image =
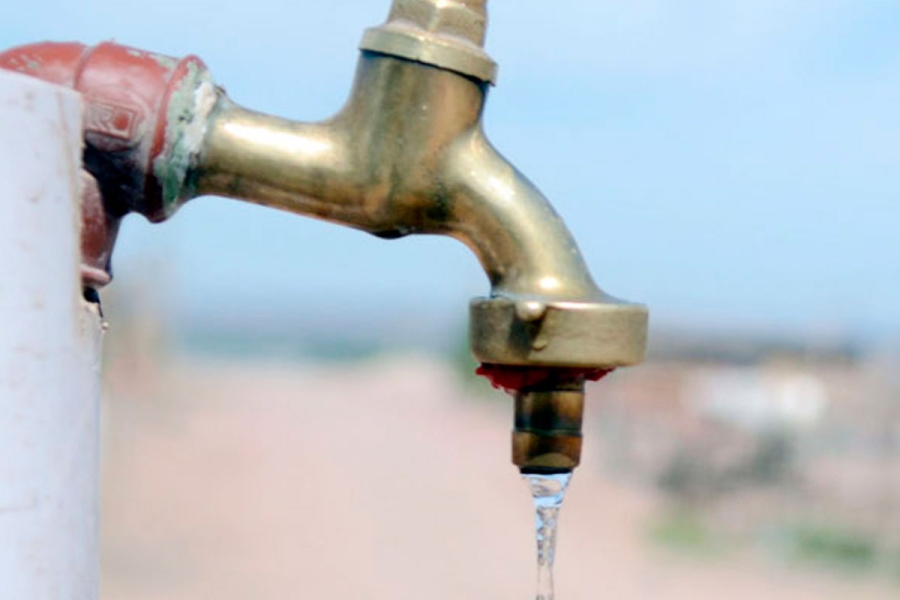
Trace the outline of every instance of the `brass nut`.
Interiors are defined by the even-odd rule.
[[[451,71],[492,84],[496,82],[497,65],[483,49],[487,25],[485,0],[395,0],[387,22],[381,26],[367,30],[360,45],[361,49],[415,61]]]
[[[579,368],[613,368],[638,364],[643,360],[645,353],[648,319],[647,309],[643,305],[620,302],[611,298],[605,302],[551,302],[546,304],[546,314],[538,321],[528,320],[532,313],[520,310],[520,302],[500,297],[474,299],[470,306],[470,338],[473,354],[481,363],[509,365]]]
[[[445,0],[440,2],[417,0],[395,0],[388,21],[407,21],[426,31],[455,37],[466,40],[477,46],[483,46],[485,39],[487,19],[484,0],[474,1]]]

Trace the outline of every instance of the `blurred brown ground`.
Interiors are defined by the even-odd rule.
[[[509,462],[508,433],[511,423],[511,405],[470,397],[451,368],[435,360],[386,357],[350,365],[288,365],[196,361],[145,372],[133,368],[126,379],[110,381],[105,410],[103,517],[103,596],[105,600],[299,598],[360,599],[533,599],[534,559],[531,506],[525,487]],[[900,588],[887,578],[837,575],[824,569],[791,568],[750,553],[706,558],[675,555],[648,542],[647,528],[661,503],[652,490],[613,482],[602,475],[600,447],[589,440],[584,464],[575,475],[562,515],[557,570],[557,597],[561,600],[611,599],[700,600],[708,599],[874,600],[900,597]],[[600,408],[592,400],[586,422],[596,424]]]

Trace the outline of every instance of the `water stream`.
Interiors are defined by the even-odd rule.
[[[536,600],[554,600],[554,591],[553,570],[555,557],[558,517],[572,473],[548,475],[532,474],[523,475],[531,491],[536,511],[535,523],[537,546],[537,563],[538,563]]]

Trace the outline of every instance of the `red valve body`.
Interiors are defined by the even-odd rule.
[[[78,43],[57,43],[45,42],[11,49],[0,53],[0,67],[74,89],[82,95],[84,103],[84,167],[94,179],[94,184],[87,179],[84,194],[82,247],[85,278],[92,285],[99,286],[109,282],[109,261],[120,217],[130,212],[139,212],[152,221],[162,221],[174,211],[175,205],[166,199],[155,171],[155,162],[164,155],[167,136],[173,128],[179,127],[177,111],[170,111],[171,99],[186,85],[193,85],[192,76],[207,69],[196,56],[175,59],[108,42],[91,47]]]

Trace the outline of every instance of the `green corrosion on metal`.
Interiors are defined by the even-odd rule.
[[[191,197],[193,190],[188,176],[198,156],[206,131],[207,120],[218,99],[218,93],[207,70],[196,63],[189,63],[188,72],[178,84],[169,99],[166,117],[167,121],[164,146],[158,157],[154,161],[153,170],[162,191],[163,218],[167,218],[175,212],[183,202]]]

